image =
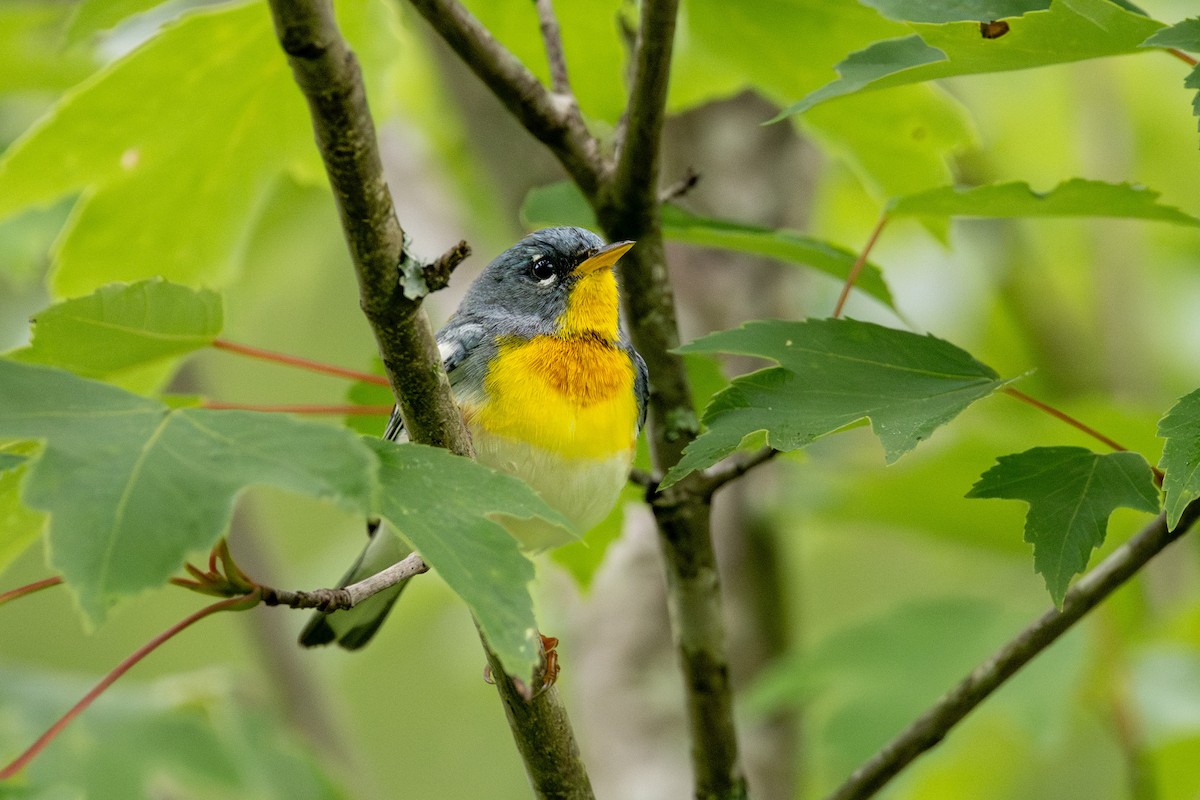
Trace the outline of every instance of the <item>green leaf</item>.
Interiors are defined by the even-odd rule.
[[[15,469],[26,463],[28,456],[9,452],[0,452],[0,473]]]
[[[3,274],[0,278],[8,287],[23,290],[27,287],[42,286],[47,254],[70,212],[70,203],[62,202],[51,207],[23,212],[0,222],[0,262],[3,266]]]
[[[1166,511],[1168,525],[1172,530],[1176,526],[1185,508],[1200,495],[1200,389],[1180,399],[1158,423],[1158,435],[1166,440],[1158,467],[1165,473],[1162,486],[1165,496],[1164,507]]]
[[[1193,17],[1158,31],[1143,42],[1141,46],[1148,47],[1175,48],[1192,52],[1200,53],[1200,17]]]
[[[276,40],[267,7],[259,2],[187,13],[145,43],[69,92],[0,159],[0,217],[86,189],[57,247],[54,286],[59,295],[80,295],[105,282],[160,276],[183,283],[218,284],[227,277],[270,185],[285,169],[302,169],[316,160],[308,115]]]
[[[330,499],[351,510],[368,513],[376,466],[370,451],[347,430],[283,415],[188,408],[178,409],[55,369],[0,360],[0,437],[42,440],[45,446],[24,480],[23,497],[27,505],[50,513],[49,551],[51,564],[63,574],[91,623],[101,623],[110,607],[123,598],[163,583],[192,553],[210,548],[227,528],[236,496],[249,485],[270,485],[306,495]]]
[[[715,394],[729,385],[730,381],[725,375],[719,358],[711,354],[693,353],[684,355],[683,359],[692,391],[692,400],[693,408],[698,419]]]
[[[889,206],[888,213],[893,216],[1014,218],[1019,217],[1114,217],[1151,220],[1189,226],[1200,226],[1200,219],[1175,208],[1157,203],[1159,192],[1126,183],[1115,184],[1073,177],[1047,192],[1036,192],[1025,182],[986,185],[968,189],[944,187],[896,199]]]
[[[934,85],[912,85],[881,93],[862,94],[819,107],[803,117],[803,127],[831,153],[843,159],[871,193],[882,202],[890,198],[944,185],[954,180],[953,156],[977,147],[978,137],[970,112],[949,93]],[[945,223],[933,234],[945,240]]]
[[[67,37],[69,42],[78,42],[93,34],[113,28],[126,19],[163,4],[165,0],[83,0],[76,6],[67,31]]]
[[[1010,30],[1005,36],[992,40],[982,39],[977,22],[954,22],[942,24],[911,23],[916,35],[904,39],[878,42],[848,57],[836,67],[842,77],[812,92],[783,112],[780,117],[800,113],[830,99],[868,89],[872,90],[954,76],[1009,71],[1135,52],[1147,38],[1163,27],[1162,23],[1106,0],[1059,0],[1044,11],[1033,11],[1010,23]]]
[[[860,3],[819,0],[741,0],[735,4],[718,0],[694,0],[688,3],[676,40],[677,61],[673,64],[669,106],[673,112],[749,89],[781,108],[830,81],[834,76],[831,65],[874,42],[911,33],[910,27],[887,20]],[[968,110],[950,94],[927,86],[913,86],[891,98],[874,98],[868,102],[831,104],[820,116],[805,115],[802,125],[833,153],[844,159],[881,199],[944,184],[951,179],[950,161],[956,152],[975,143]]]
[[[20,498],[20,486],[27,470],[30,456],[38,450],[37,445],[28,441],[0,446],[0,573],[4,570],[34,542],[40,537],[44,527],[45,515],[24,505]]]
[[[864,50],[853,53],[836,66],[840,79],[822,87],[780,113],[775,120],[802,113],[830,99],[855,93],[888,76],[900,74],[907,70],[929,64],[945,61],[947,57],[944,52],[927,44],[917,35],[875,43]]]
[[[1200,118],[1200,65],[1198,65],[1185,77],[1184,84],[1185,88],[1198,90],[1192,101],[1193,115]],[[1200,120],[1198,120],[1198,129],[1200,129]]]
[[[1032,11],[1043,11],[1051,5],[1050,0],[861,0],[867,5],[874,8],[888,18],[901,21],[932,23],[944,23],[962,21],[984,22],[1021,16]]]
[[[526,519],[538,517],[570,530],[570,523],[550,508],[523,482],[442,450],[414,444],[397,444],[372,437],[362,439],[375,452],[380,464],[376,511],[391,522],[401,535],[469,606],[488,641],[509,673],[529,683],[539,657],[536,621],[528,585],[534,578],[533,564],[524,556],[518,543],[500,524],[505,516]]]
[[[267,709],[245,682],[218,669],[135,684],[119,683],[108,690],[21,774],[22,798],[112,800],[169,796],[197,800],[235,797],[262,800],[336,800],[347,796],[336,788],[317,757],[286,722]],[[49,672],[44,668],[22,670],[10,666],[0,670],[0,704],[5,710],[5,724],[0,727],[0,751],[14,755],[41,734],[59,715],[90,688],[91,680]],[[10,798],[7,790],[14,782],[4,782],[0,796]]]
[[[68,3],[18,2],[0,3],[0,92],[7,93],[33,91],[62,91],[83,79],[98,66],[89,54],[78,49],[63,50],[62,45],[62,30],[65,20],[72,10]]]
[[[1071,579],[1085,569],[1092,551],[1103,543],[1109,517],[1117,507],[1127,507],[1157,514],[1160,500],[1149,465],[1139,453],[1123,452],[1100,455],[1079,447],[1037,447],[1019,454],[1000,457],[995,465],[985,472],[968,493],[967,497],[1023,500],[1030,504],[1025,526],[1025,541],[1034,545],[1034,568],[1043,578],[1055,604],[1061,606]]]
[[[673,241],[763,256],[810,267],[844,281],[848,276],[858,256],[852,251],[820,240],[787,230],[776,230],[734,222],[698,216],[675,206],[667,205],[662,208],[663,235]],[[893,301],[878,266],[868,262],[864,266],[855,286],[892,309]]]
[[[661,208],[663,236],[670,240],[692,245],[710,247],[772,258],[813,268],[844,281],[848,276],[858,256],[853,251],[788,230],[776,230],[735,222],[699,216],[668,203]],[[520,208],[522,223],[530,228],[558,225],[574,225],[594,229],[597,224],[592,210],[574,183],[563,181],[530,190]],[[891,308],[893,301],[878,265],[867,262],[855,286]]]
[[[88,377],[106,377],[194,351],[209,345],[221,330],[223,319],[220,295],[208,290],[199,290],[153,279],[133,284],[115,284],[102,287],[90,295],[58,303],[35,315],[31,345],[9,355],[20,361],[58,366]]]
[[[1005,384],[993,370],[950,343],[934,338],[851,320],[830,319],[800,322],[756,321],[735,329],[706,336],[682,347],[680,353],[715,352],[755,356],[775,361],[779,366],[742,376],[713,398],[702,420],[707,429],[686,449],[679,463],[664,478],[663,487],[670,486],[694,470],[706,468],[735,450],[747,435],[766,430],[768,445],[780,450],[794,450],[866,417],[884,446],[886,461],[892,463],[969,405]]]

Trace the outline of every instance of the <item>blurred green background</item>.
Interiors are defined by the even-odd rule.
[[[111,2],[0,3],[0,143],[45,152],[0,170],[0,348],[23,344],[29,316],[49,303],[111,281],[161,273],[223,292],[228,340],[365,369],[375,353],[301,101],[271,40],[265,5]],[[821,441],[719,495],[716,516],[744,753],[755,798],[818,797],[1050,602],[1022,538],[1022,504],[962,498],[996,456],[1040,445],[1092,445],[1081,434],[1000,395],[978,404],[898,464],[885,468],[878,443],[863,428]],[[887,198],[936,185],[1023,180],[1042,190],[1074,176],[1145,184],[1188,213],[1199,214],[1200,156],[1184,64],[1158,51],[885,90],[840,100],[773,126],[760,123],[836,76],[832,66],[849,52],[908,29],[851,0],[684,1],[665,145],[664,183],[694,167],[701,183],[678,202],[698,214],[802,232],[854,250],[863,246]],[[305,614],[270,608],[210,618],[139,665],[0,797],[525,798],[529,792],[467,612],[435,575],[415,581],[395,617],[364,652],[303,651],[293,645]],[[1156,420],[1200,380],[1200,243],[1195,230],[1111,219],[955,222],[945,243],[914,221],[893,223],[874,251],[904,318],[859,295],[847,315],[931,332],[957,344],[1035,393],[1157,462]],[[890,798],[1200,798],[1200,549],[1194,536],[1183,540],[997,694],[883,794]],[[476,272],[524,231],[518,210],[527,190],[562,178],[556,166],[402,3],[338,2],[343,27],[362,58],[399,215],[420,253],[432,257],[462,237],[476,253],[427,307],[440,324]],[[583,588],[551,557],[540,557],[537,591],[543,630],[561,637],[562,685],[599,796],[632,800],[690,796],[682,707],[652,527],[633,494],[626,516],[562,557],[592,577]],[[9,760],[121,658],[203,602],[169,587],[125,603],[98,632],[84,631],[67,591],[53,589],[0,609],[0,760]],[[840,284],[803,267],[677,244],[669,250],[685,340],[753,318],[829,315]],[[230,539],[244,568],[276,587],[328,586],[361,546],[362,521],[316,501],[259,489],[242,498]],[[582,107],[596,131],[611,131],[625,101],[623,25],[636,20],[634,4],[620,0],[559,0],[567,54]],[[209,351],[184,362],[169,389],[244,404],[344,402],[346,383]],[[546,73],[531,2],[468,4],[535,72]],[[40,542],[0,573],[3,590],[47,575]],[[1148,15],[1171,24],[1196,11],[1190,1],[1145,0]],[[1146,515],[1117,511],[1103,553],[1146,523]],[[0,556],[37,522],[0,518]],[[720,386],[711,364],[698,363],[698,394]]]

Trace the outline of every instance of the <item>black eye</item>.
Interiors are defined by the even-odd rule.
[[[547,282],[555,276],[553,265],[543,260],[538,260],[531,265],[530,270],[533,277],[540,282]]]

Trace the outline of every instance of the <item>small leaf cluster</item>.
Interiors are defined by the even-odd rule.
[[[99,624],[119,601],[165,583],[193,554],[210,550],[229,527],[236,497],[251,485],[267,485],[332,502],[353,513],[388,520],[467,603],[496,652],[515,675],[529,677],[539,657],[529,587],[534,567],[495,518],[498,513],[520,518],[538,516],[569,528],[569,524],[519,481],[443,451],[414,444],[401,445],[284,414],[177,406],[80,375],[117,376],[173,360],[213,342],[223,318],[218,295],[154,279],[129,285],[109,285],[86,297],[65,301],[37,315],[32,344],[0,360],[0,440],[37,443],[1,453],[0,481],[21,483],[20,496],[0,482],[0,496],[12,508],[30,509],[12,523],[28,526],[28,514],[47,513],[49,560],[75,594],[89,623]]]

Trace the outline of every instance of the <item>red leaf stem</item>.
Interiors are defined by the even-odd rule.
[[[839,318],[850,292],[859,276],[879,236],[889,220],[885,212],[880,217],[864,248],[850,270],[832,314],[832,318]]]
[[[62,583],[63,581],[61,577],[56,576],[37,581],[33,583],[0,593],[0,605],[10,601]]]
[[[240,344],[221,339],[213,339],[212,347],[252,358],[296,367],[318,373],[353,379],[381,386],[390,386],[385,377],[323,363]]]
[[[380,416],[389,415],[394,407],[387,405],[327,404],[246,404],[215,401],[206,401],[201,404],[202,408],[220,410],[241,410],[316,415],[373,415]]]

